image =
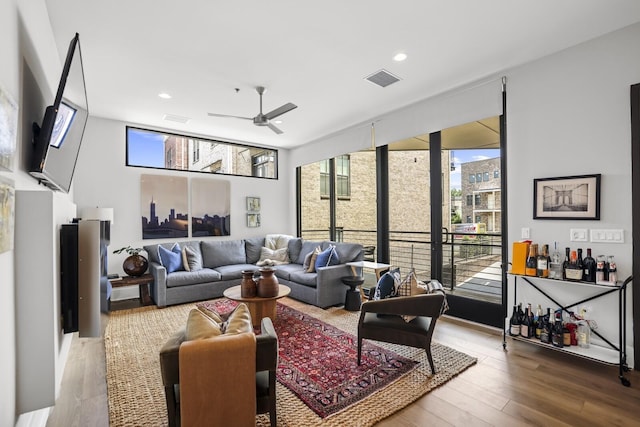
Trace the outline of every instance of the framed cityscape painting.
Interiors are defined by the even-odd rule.
[[[189,222],[188,207],[188,183],[186,177],[178,177],[166,175],[154,175],[142,174],[140,178],[142,233],[142,239],[188,238],[188,226]]]
[[[534,179],[534,208],[533,219],[600,220],[600,192],[601,174],[588,175]]]
[[[224,180],[200,178],[193,178],[191,181],[191,227],[192,237],[213,236],[230,236],[230,185],[229,181]]]

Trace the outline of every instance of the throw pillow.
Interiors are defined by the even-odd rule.
[[[198,309],[195,308],[190,311],[185,332],[185,340],[194,340],[212,338],[221,335],[222,331],[219,323],[218,323]]]
[[[303,270],[306,272],[309,268],[311,259],[313,255],[314,251],[310,252],[305,256],[303,264]]]
[[[339,264],[338,256],[334,245],[330,245],[325,250],[320,252],[317,256],[315,263],[315,270],[322,267],[326,267],[330,265],[335,265]]]
[[[229,314],[227,321],[222,324],[222,330],[224,334],[237,334],[245,332],[253,332],[252,320],[247,304],[241,303]]]
[[[219,324],[223,324],[224,320],[220,314],[213,310],[207,307],[203,306],[198,306],[198,308],[201,312],[214,321]]]
[[[308,273],[312,273],[316,271],[315,269],[315,265],[318,254],[321,252],[321,248],[319,246],[315,248],[311,254],[311,258],[310,258],[308,267],[305,271]]]
[[[288,252],[288,248],[286,247],[278,249],[271,249],[267,247],[262,247],[261,250],[260,260],[255,265],[262,266],[266,266],[264,265],[272,266],[285,264],[289,264]]]
[[[169,273],[183,269],[182,268],[182,262],[181,249],[178,243],[175,243],[170,250],[160,245],[158,247],[158,258],[160,259],[161,263],[166,269],[168,274]]]
[[[189,246],[185,246],[182,250],[182,261],[184,270],[189,271],[197,271],[202,269],[202,258],[199,252]]]
[[[416,275],[414,271],[411,271],[402,281],[399,286],[397,290],[397,296],[405,296],[416,295],[426,293],[426,291],[418,286],[418,280]]]
[[[385,273],[379,280],[376,286],[374,295],[373,299],[377,300],[389,298],[396,296],[396,290],[400,283],[400,271],[398,267],[397,269],[391,270]]]

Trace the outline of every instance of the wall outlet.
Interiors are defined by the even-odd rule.
[[[530,228],[525,227],[521,229],[521,238],[524,239],[529,239],[530,237]]]

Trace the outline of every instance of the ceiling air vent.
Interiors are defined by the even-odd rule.
[[[399,81],[400,79],[389,72],[383,69],[382,69],[364,78],[365,79],[381,87],[386,87],[390,85]]]
[[[168,114],[163,115],[163,120],[175,122],[184,124],[188,123],[191,119],[190,118],[176,115]]]

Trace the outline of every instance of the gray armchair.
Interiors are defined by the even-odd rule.
[[[361,309],[361,313],[358,326],[358,346],[357,353],[359,366],[361,362],[362,339],[367,339],[403,345],[425,349],[432,373],[435,374],[435,369],[431,352],[431,340],[437,320],[441,313],[445,296],[439,293],[390,298],[381,300],[363,302]],[[416,316],[412,321],[405,322],[401,315]]]

